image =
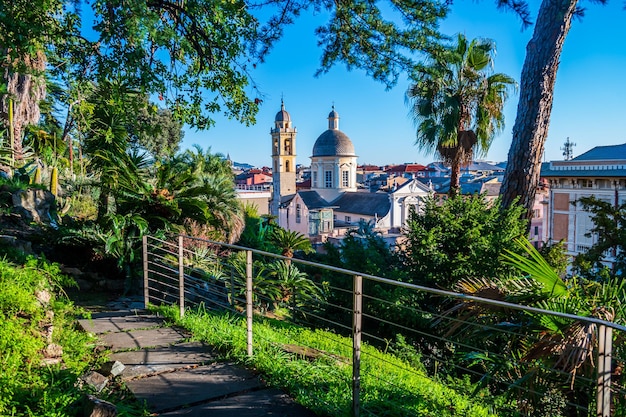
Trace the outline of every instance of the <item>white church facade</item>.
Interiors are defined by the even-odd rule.
[[[334,107],[328,116],[328,128],[317,139],[313,147],[311,159],[311,189],[296,191],[295,158],[296,130],[292,125],[291,117],[281,102],[281,110],[276,114],[274,127],[271,131],[272,140],[273,192],[271,207],[271,214],[275,216],[279,225],[284,228],[302,233],[315,241],[322,242],[331,237],[342,237],[349,228],[354,228],[360,221],[371,222],[376,230],[384,234],[398,233],[405,224],[412,208],[419,209],[421,201],[433,191],[415,179],[390,192],[371,192],[359,189],[357,182],[357,157],[353,143],[348,136],[339,129],[339,116]]]

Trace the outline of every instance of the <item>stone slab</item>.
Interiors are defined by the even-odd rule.
[[[186,343],[178,344],[168,346],[132,351],[112,353],[108,358],[112,361],[118,361],[126,365],[121,375],[124,380],[151,375],[156,373],[169,372],[197,365],[202,365],[215,362],[215,358],[211,352],[209,347],[199,342],[190,342]]]
[[[189,336],[180,330],[169,328],[155,328],[157,329],[139,330],[134,330],[130,332],[107,333],[100,336],[100,339],[104,345],[109,347],[114,351],[136,349],[141,349],[153,347],[165,346],[181,342]]]
[[[140,402],[145,400],[151,412],[161,412],[189,406],[258,388],[262,387],[262,382],[254,374],[247,370],[231,364],[220,363],[168,373],[164,373],[149,377],[127,381],[126,384]]]
[[[137,329],[144,329],[157,327],[163,325],[164,320],[162,318],[151,315],[140,315],[110,316],[93,314],[91,319],[82,319],[78,320],[79,325],[86,331],[91,333],[100,334],[111,332],[127,331]]]
[[[207,416],[216,417],[262,417],[266,416],[283,417],[315,417],[314,413],[297,404],[288,396],[281,391],[276,389],[264,389],[250,392],[187,408],[160,414],[160,416],[167,417],[183,416],[186,417],[203,417]]]

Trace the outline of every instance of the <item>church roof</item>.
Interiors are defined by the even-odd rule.
[[[312,191],[298,191],[298,194],[302,199],[305,204],[309,210],[323,208],[328,206],[328,204],[316,191]]]
[[[347,192],[346,192],[333,201],[332,204],[335,208],[334,210],[340,212],[382,217],[388,214],[391,207],[388,193]]]
[[[353,143],[346,134],[337,129],[328,129],[318,137],[313,147],[313,157],[326,156],[356,156]]]

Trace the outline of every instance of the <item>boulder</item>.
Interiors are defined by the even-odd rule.
[[[33,254],[32,243],[29,241],[19,239],[15,236],[4,235],[0,235],[0,244],[15,248],[17,250],[26,254]]]
[[[109,380],[108,378],[98,372],[92,371],[82,377],[81,380],[86,384],[92,387],[96,392],[100,392],[108,384]]]
[[[101,366],[99,370],[101,374],[113,377],[117,376],[121,374],[125,368],[125,365],[118,361],[108,361]]]
[[[46,190],[36,189],[29,189],[25,190],[19,190],[13,193],[12,199],[14,210],[22,216],[25,220],[40,223],[55,223],[54,219],[52,214],[55,208],[55,198],[53,194]]]
[[[84,411],[84,417],[117,417],[117,410],[115,405],[109,402],[99,399],[92,395],[88,395],[87,400],[85,404]]]

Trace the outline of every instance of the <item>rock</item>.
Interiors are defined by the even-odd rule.
[[[63,265],[60,266],[60,271],[65,274],[73,277],[76,278],[83,276],[83,272],[79,269],[74,267],[67,267]]]
[[[53,194],[46,190],[36,189],[28,189],[26,190],[19,190],[13,193],[12,200],[15,211],[21,215],[25,220],[40,223],[55,223],[52,214],[55,207],[55,198]]]
[[[77,279],[79,278],[75,279],[76,283],[81,291],[88,291],[92,290],[94,286],[92,282],[84,279]]]
[[[43,328],[42,334],[48,343],[51,343],[54,329],[54,326],[52,325],[44,325]]]
[[[125,365],[118,361],[110,361],[105,363],[100,367],[99,372],[105,375],[113,377],[117,376],[121,374],[125,368]]]
[[[96,392],[100,392],[109,382],[108,378],[98,372],[92,371],[81,378],[82,381],[96,390]]]
[[[35,296],[36,298],[43,306],[48,305],[51,299],[51,293],[46,290],[39,290],[35,291]]]
[[[99,399],[92,395],[88,395],[87,400],[85,404],[84,411],[84,417],[117,417],[117,410],[115,405],[109,402]]]
[[[62,358],[43,358],[41,362],[43,364],[41,365],[49,366],[56,365],[62,362]]]
[[[18,239],[16,236],[0,235],[0,243],[14,248],[26,254],[33,254],[32,243],[29,241]]]
[[[45,349],[43,353],[44,353],[44,357],[49,358],[57,358],[62,356],[63,352],[63,347],[57,344],[51,343]]]

